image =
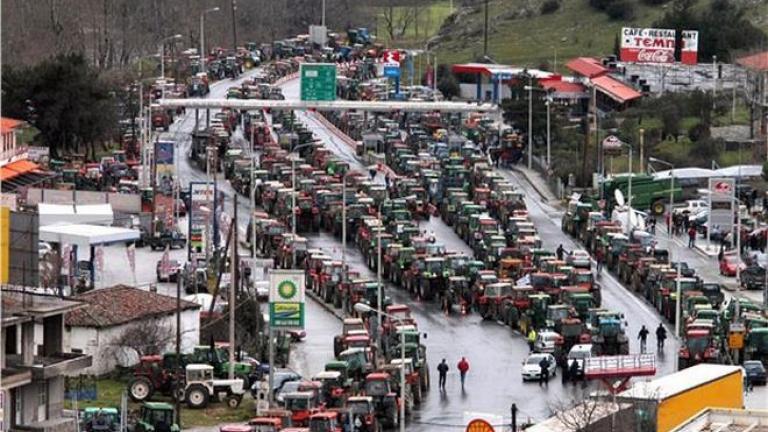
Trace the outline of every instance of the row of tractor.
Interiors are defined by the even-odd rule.
[[[726,301],[721,284],[707,282],[697,275],[694,269],[681,262],[670,262],[668,251],[656,247],[653,235],[641,230],[634,230],[628,234],[618,222],[607,219],[602,212],[594,208],[592,204],[574,200],[569,203],[562,222],[562,230],[580,241],[590,253],[604,260],[606,269],[611,272],[632,292],[645,299],[670,323],[675,323],[680,309],[683,342],[679,354],[679,363],[681,368],[704,362],[711,363],[733,362],[732,353],[739,352],[739,359],[768,361],[768,321],[765,310],[760,306],[745,300]]]

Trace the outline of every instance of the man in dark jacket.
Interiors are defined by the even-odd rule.
[[[445,389],[446,380],[447,374],[447,372],[449,368],[446,362],[446,359],[442,359],[442,361],[437,367],[439,375],[439,388],[443,390]]]

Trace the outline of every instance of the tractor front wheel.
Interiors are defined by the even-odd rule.
[[[153,387],[151,383],[148,378],[142,377],[138,377],[133,379],[129,385],[129,395],[131,399],[135,402],[141,402],[146,401],[150,399],[154,391]]]
[[[186,402],[189,408],[194,409],[201,409],[205,408],[209,404],[210,398],[208,391],[204,386],[200,385],[192,385],[187,391],[186,398]]]
[[[238,408],[242,400],[242,396],[236,395],[231,395],[227,397],[227,402],[226,400],[227,405],[230,409],[234,409]]]

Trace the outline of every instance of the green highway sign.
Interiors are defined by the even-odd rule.
[[[300,66],[300,88],[301,86],[300,97],[301,101],[332,101],[336,99],[336,65],[324,63],[302,63]]]

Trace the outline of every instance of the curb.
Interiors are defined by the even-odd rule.
[[[539,195],[543,201],[548,203],[550,201],[545,194],[536,183],[531,180],[525,172],[516,168],[513,166],[508,169],[515,172],[520,174],[524,177],[527,183],[533,187],[533,188]]]
[[[324,309],[331,314],[340,321],[343,321],[344,317],[342,313],[332,306],[323,301],[320,297],[310,290],[305,291],[307,296],[311,298],[317,303]]]

